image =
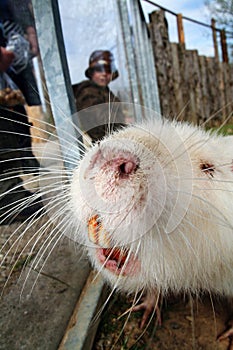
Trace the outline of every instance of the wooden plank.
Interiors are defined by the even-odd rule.
[[[176,119],[181,121],[185,119],[184,113],[182,113],[185,105],[183,100],[182,85],[182,77],[180,64],[179,51],[181,49],[179,44],[173,43],[171,43],[172,66],[173,72],[173,81],[174,101],[174,112]]]
[[[221,83],[222,79],[221,78],[221,67],[218,63],[214,58],[208,58],[207,60],[208,78],[209,92],[210,114],[211,118],[212,116],[211,122],[207,125],[212,126],[218,126],[221,124],[222,120],[222,102],[223,100],[221,90],[222,90]]]
[[[217,39],[216,24],[216,20],[212,18],[211,20],[212,34],[214,49],[214,54],[216,61],[219,61],[219,55],[218,48]]]
[[[198,57],[197,51],[191,50],[186,50],[185,57],[185,68],[186,72],[185,77],[185,82],[187,89],[188,87],[189,101],[189,121],[193,123],[194,124],[199,124],[199,119],[202,114],[201,108],[201,104],[200,89],[200,83],[199,70],[198,61],[197,57]]]
[[[202,102],[203,114],[199,121],[199,125],[203,125],[210,116],[210,111],[209,96],[209,92],[208,77],[207,66],[206,57],[204,56],[199,56],[199,60],[200,78],[200,86],[202,93]]]
[[[160,94],[161,111],[164,116],[169,117],[174,116],[172,105],[172,93],[171,89],[173,88],[172,78],[171,59],[171,49],[169,40],[167,23],[165,18],[164,11],[155,11],[150,15],[151,27],[151,35],[157,75],[158,82],[158,86]]]
[[[225,101],[224,99],[225,106],[224,104],[224,110],[223,121],[229,118],[230,114],[232,114],[233,108],[233,97],[232,99],[233,93],[233,76],[232,78],[233,71],[232,66],[226,63],[227,62],[222,62],[221,67],[222,65],[222,69],[223,85],[224,85],[223,89]]]
[[[220,32],[221,45],[222,53],[222,58],[223,62],[229,63],[228,52],[227,47],[226,34],[224,29],[223,28]]]

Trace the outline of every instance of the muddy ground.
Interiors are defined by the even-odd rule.
[[[120,317],[129,307],[132,303],[132,299],[115,295],[108,308],[103,315],[103,319],[98,330],[93,350],[129,350],[188,350],[192,349],[201,350],[224,350],[229,349],[229,340],[220,342],[216,341],[217,336],[227,328],[225,324],[228,317],[229,304],[225,300],[213,299],[208,296],[204,296],[200,300],[194,299],[190,302],[189,298],[184,296],[172,297],[165,301],[162,310],[162,326],[156,326],[156,320],[154,317],[148,325],[142,330],[139,328],[142,312],[132,313],[128,319],[127,316]]]
[[[119,294],[115,294],[101,316],[101,321],[92,350],[126,350],[130,349],[135,350],[188,350],[192,349],[201,350],[227,350],[229,347],[229,341],[227,340],[220,343],[216,341],[217,336],[226,328],[225,324],[229,316],[229,306],[225,300],[212,299],[208,296],[205,296],[199,300],[193,299],[191,303],[188,297],[181,296],[177,297],[172,296],[168,299],[164,301],[162,309],[162,326],[157,327],[155,318],[142,330],[139,328],[142,312],[133,313],[128,316],[123,314],[132,305],[133,299],[125,297]],[[22,339],[20,344],[24,344],[24,338],[29,336],[26,331],[21,327],[25,321],[25,315],[22,307],[22,318],[19,312],[13,328],[13,324],[9,329],[14,329],[13,334],[7,334],[7,329],[1,331],[0,340],[0,346],[1,350],[13,350],[30,349],[30,346],[15,347],[14,339],[14,334],[21,337]],[[58,285],[56,290],[53,286],[54,297],[51,293],[51,289],[46,297],[48,300],[54,298],[57,305],[57,296],[61,295],[61,287],[63,296],[60,304],[64,306],[55,314],[51,313],[51,320],[49,332],[53,333],[55,328],[57,334],[60,321],[54,326],[55,320],[67,307],[63,300],[69,301],[72,297],[64,295],[64,285]],[[7,287],[4,291],[5,296],[10,294],[18,278],[26,259],[29,255],[25,252],[12,272],[12,279],[7,283]],[[33,314],[28,320],[30,327],[34,330],[29,332],[33,338],[39,335],[38,328],[38,316],[36,319]],[[10,271],[6,260],[1,269],[0,287],[2,291],[3,286]],[[57,347],[54,342],[42,344],[40,340],[34,349],[47,350],[56,350]],[[61,262],[57,263],[55,260],[55,265],[62,266],[62,261],[67,261],[67,254],[70,255],[70,249],[65,254],[63,246],[61,250],[56,256],[61,258]],[[76,253],[74,250],[73,257],[68,272],[62,273],[66,276],[71,274],[71,271],[75,270]],[[0,318],[1,322],[12,322],[12,316],[10,319],[6,311],[4,317],[3,313]],[[45,293],[43,287],[36,299],[37,304],[39,299],[44,303]],[[59,331],[62,336],[67,323],[69,319],[68,313],[65,320],[61,320],[64,324]],[[44,308],[37,312],[40,317],[44,319]],[[1,238],[5,241],[6,237],[3,233],[8,231],[3,230]],[[59,277],[59,281],[65,279],[64,275],[63,277]],[[11,309],[11,305],[8,305],[6,310]],[[76,276],[73,281],[79,281]],[[48,308],[46,312],[46,317],[48,317]],[[9,337],[11,342],[5,340]],[[71,311],[72,311],[72,305],[69,305]],[[22,335],[20,332],[20,326],[22,329]],[[71,287],[71,291],[75,288]]]
[[[41,254],[37,257],[42,259],[37,267],[32,265],[37,261],[36,254],[45,241],[46,237],[46,231],[36,247],[32,250],[34,240],[29,238],[38,238],[39,227],[46,223],[48,219],[45,215],[37,225],[34,225],[29,229],[25,223],[27,230],[22,236],[17,230],[20,226],[20,233],[24,232],[22,227],[18,223],[7,226],[0,226],[0,346],[0,350],[57,350],[62,339],[78,298],[81,292],[83,285],[89,274],[88,263],[86,259],[82,259],[82,252],[74,243],[64,236],[52,251],[43,258]]]
[[[181,296],[177,297],[172,296],[163,302],[162,311],[162,326],[157,327],[155,317],[142,331],[139,327],[142,312],[133,313],[122,316],[125,312],[132,305],[133,299],[116,293],[112,298],[108,306],[102,314],[101,321],[92,350],[182,350],[188,350],[192,349],[201,350],[229,350],[229,340],[220,343],[216,341],[217,336],[227,328],[225,324],[229,317],[231,309],[225,300],[204,296],[199,300],[193,299],[192,304],[188,297]],[[56,328],[61,338],[68,322],[76,296],[72,294],[75,289],[74,285],[78,283],[78,279],[75,274],[77,259],[77,252],[73,251],[71,260],[71,251],[68,243],[68,252],[65,247],[61,247],[60,252],[55,254],[56,259],[61,259],[57,262],[53,260],[58,270],[65,270],[55,272],[56,279],[52,278],[52,283],[59,282],[58,286],[50,288],[46,295],[45,290],[46,282],[40,287],[33,300],[28,300],[25,307],[29,309],[31,303],[36,301],[40,307],[39,298],[44,305],[45,294],[48,300],[52,300],[46,307],[46,317],[48,318],[49,305],[55,300],[56,306],[59,294],[62,300],[60,302],[61,307],[56,315],[51,312],[50,330],[46,323],[43,328],[39,322],[42,334],[47,329],[49,338]],[[11,327],[0,329],[0,350],[13,350],[30,349],[30,345],[25,346],[25,337],[39,338],[38,318],[44,319],[44,308],[36,310],[38,317],[28,314],[28,323],[33,331],[28,332],[22,327],[25,323],[25,316],[23,307],[21,317],[19,312],[13,324],[12,315],[15,306],[5,305],[6,310],[1,309],[0,321],[1,325],[12,323]],[[2,291],[8,276],[12,272],[12,277],[4,290],[4,296],[10,296],[27,259],[32,258],[30,244],[22,255],[14,255],[14,249],[1,266],[0,275],[0,290]],[[10,235],[14,232],[18,225],[10,227],[1,227],[0,243],[1,247],[7,240],[6,251],[12,244]],[[56,342],[52,341],[46,345],[42,344],[40,340],[36,344],[35,350],[56,350],[60,339]],[[17,246],[19,253],[22,249],[29,240],[25,234],[24,240],[19,240]],[[59,283],[74,274],[73,282],[65,283],[66,292],[64,292],[64,284]],[[24,344],[22,348],[15,345],[14,339],[22,338],[20,344]],[[62,318],[63,326],[59,318],[65,311],[66,319]],[[18,259],[17,263],[11,271],[13,261]],[[64,268],[64,262],[68,263],[67,272]],[[69,313],[67,309],[67,302],[71,304]],[[49,268],[51,263],[47,263],[45,268]],[[10,329],[12,334],[8,334],[7,329]],[[46,276],[52,275],[49,271]],[[1,258],[5,255],[2,251]],[[14,235],[12,241],[16,241]],[[17,304],[17,293],[15,299]],[[33,344],[31,339],[29,344]]]

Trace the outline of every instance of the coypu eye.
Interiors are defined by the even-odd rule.
[[[214,165],[207,162],[204,162],[200,164],[200,169],[206,174],[212,176],[210,177],[214,177],[215,168]]]

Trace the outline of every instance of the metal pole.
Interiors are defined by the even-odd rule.
[[[71,168],[71,163],[65,159],[70,152],[67,150],[72,148],[72,144],[76,144],[75,151],[77,153],[79,152],[77,145],[77,132],[72,124],[72,116],[76,111],[71,83],[66,57],[63,37],[60,20],[59,10],[57,0],[44,0],[42,1],[32,0],[40,52],[50,100],[54,119],[66,167]],[[81,154],[76,154],[76,158],[80,157]]]
[[[138,79],[136,67],[135,57],[135,53],[133,48],[131,27],[129,21],[129,15],[128,11],[127,0],[115,0],[116,2],[121,29],[124,46],[125,53],[127,65],[127,69],[129,73],[129,77],[130,87],[134,104],[140,104],[141,100],[138,88]],[[136,122],[141,120],[141,115],[136,108],[134,117]]]
[[[132,18],[132,30],[134,37],[135,55],[137,66],[137,71],[139,80],[138,85],[140,86],[141,92],[142,104],[147,107],[160,114],[160,104],[158,94],[158,90],[155,66],[153,58],[152,44],[150,38],[150,33],[146,22],[144,16],[140,1],[130,0],[130,8],[131,10],[130,15]]]

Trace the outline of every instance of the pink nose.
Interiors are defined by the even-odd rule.
[[[119,176],[123,178],[128,177],[128,176],[136,171],[138,167],[138,162],[130,155],[121,155],[111,160],[106,162],[103,167],[106,171],[106,169],[111,169],[115,172],[119,174]]]
[[[99,168],[99,170],[107,173],[109,170],[114,172],[124,178],[135,172],[138,168],[139,166],[139,162],[138,158],[129,152],[125,151],[121,151],[118,155],[114,155],[113,157],[109,156],[104,157],[102,152],[103,151],[99,150],[93,155],[89,165],[85,171],[85,178],[90,176],[90,172],[94,168]]]
[[[119,165],[119,172],[122,174],[129,174],[133,173],[136,169],[137,166],[135,162],[129,160],[127,161],[121,162],[123,163]]]

